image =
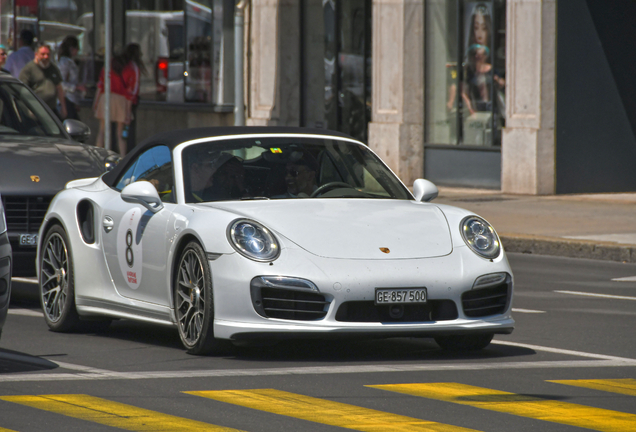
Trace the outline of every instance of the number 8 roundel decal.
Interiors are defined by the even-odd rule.
[[[117,234],[117,253],[119,264],[123,277],[127,284],[132,289],[137,289],[141,283],[142,275],[142,228],[140,223],[143,212],[141,208],[137,207],[130,210],[123,215]]]

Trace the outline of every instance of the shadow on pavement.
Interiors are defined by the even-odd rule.
[[[247,361],[314,362],[367,362],[390,361],[444,361],[453,360],[460,361],[491,360],[495,359],[516,358],[536,355],[535,351],[530,349],[496,344],[492,344],[480,351],[458,353],[445,351],[439,348],[432,338],[392,338],[391,339],[343,340],[300,339],[257,342],[235,345],[222,343],[218,353],[211,356]],[[108,329],[94,335],[98,337],[122,340],[179,350],[185,353],[176,329],[127,320],[113,321]]]
[[[0,374],[28,372],[53,369],[58,368],[58,365],[45,359],[9,350],[0,349]]]
[[[304,361],[311,362],[316,361],[339,362],[347,361],[358,362],[401,361],[446,361],[450,360],[467,361],[500,359],[536,355],[535,351],[530,349],[492,344],[480,351],[474,352],[450,352],[440,349],[432,338],[394,338],[390,339],[361,340],[339,340],[335,341],[321,340],[296,340],[284,341],[264,346],[233,346],[232,353],[237,359],[251,361]]]

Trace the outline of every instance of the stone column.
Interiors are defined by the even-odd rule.
[[[298,0],[252,0],[250,10],[248,65],[248,104],[246,125],[276,125],[299,126],[300,96],[300,17]]]
[[[407,185],[411,185],[414,180],[423,176],[423,161],[424,75],[423,63],[424,47],[424,2],[420,0],[374,0],[373,7],[372,100],[372,120],[369,124],[369,145]]]
[[[270,125],[276,123],[272,119],[278,118],[277,103],[278,45],[278,0],[251,0],[250,10],[249,47],[248,62],[244,63],[248,66],[248,104],[246,124],[254,126],[259,125]]]
[[[507,5],[506,76],[506,126],[503,131],[502,144],[502,192],[507,193],[542,195],[555,193],[555,107],[556,71],[556,0],[508,0]]]

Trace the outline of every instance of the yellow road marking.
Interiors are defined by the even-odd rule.
[[[609,392],[618,393],[632,396],[636,396],[636,379],[608,379],[586,380],[549,380],[548,382],[563,384],[567,385],[587,388]]]
[[[272,389],[257,389],[255,390],[198,391],[184,392],[186,393],[263,411],[318,423],[341,427],[360,431],[379,432],[397,431],[468,432],[473,430],[370,409]]]
[[[636,430],[636,415],[552,400],[547,400],[535,397],[522,395],[455,383],[430,383],[422,384],[373,385],[369,387],[433,399],[456,403],[499,412],[557,423],[564,424],[601,431],[614,432],[632,432]]]
[[[0,426],[0,432],[16,432],[16,431],[8,429],[2,428]]]
[[[162,431],[160,432],[189,430],[206,431],[236,431],[236,429],[227,428],[165,414],[103,399],[86,395],[74,395],[10,396],[0,397],[1,400],[12,402],[84,420],[131,431]]]

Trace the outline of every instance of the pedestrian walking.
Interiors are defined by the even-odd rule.
[[[23,67],[34,59],[34,51],[32,47],[34,39],[34,35],[33,32],[27,29],[23,29],[20,33],[18,39],[18,44],[19,48],[8,56],[5,67],[14,77],[18,77]]]
[[[79,120],[79,108],[80,102],[84,95],[86,90],[85,86],[79,82],[79,69],[74,59],[79,51],[79,44],[78,39],[73,35],[65,37],[59,48],[58,57],[58,65],[62,79],[62,87],[64,90],[66,100],[67,118]]]
[[[51,62],[50,55],[50,46],[40,41],[36,46],[34,60],[26,64],[22,69],[19,75],[19,79],[32,89],[62,120],[66,118],[67,114],[65,94],[61,84],[62,82],[61,74],[56,65]],[[60,104],[60,112],[57,111],[57,103],[58,99]]]

